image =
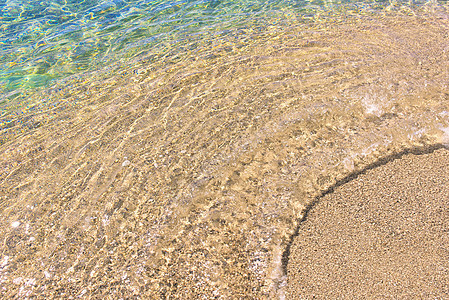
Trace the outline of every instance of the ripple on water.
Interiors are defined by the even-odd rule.
[[[442,7],[432,10],[427,9],[393,12],[384,11],[353,15],[347,12],[288,27],[273,27],[272,31],[247,36],[252,42],[228,49],[225,41],[205,45],[211,56],[198,56],[194,53],[179,53],[175,59],[141,59],[130,68],[69,78],[58,86],[35,94],[23,105],[1,116],[2,136],[0,175],[2,261],[0,271],[3,297],[40,295],[44,297],[77,295],[95,297],[110,295],[175,297],[262,298],[270,296],[283,286],[282,253],[304,209],[318,195],[341,179],[384,156],[412,147],[446,142],[448,123],[447,109],[448,91],[448,15]],[[30,225],[12,227],[13,222]]]

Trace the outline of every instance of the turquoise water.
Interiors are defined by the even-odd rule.
[[[195,35],[216,34],[226,35],[226,26],[251,26],[251,22],[264,14],[279,13],[279,3],[238,3],[215,1],[64,1],[7,1],[2,7],[1,26],[2,30],[1,80],[2,92],[7,93],[23,88],[27,89],[47,85],[56,79],[88,70],[122,59],[157,51],[166,51],[166,48],[180,46],[182,41]],[[286,4],[285,8],[292,7]]]
[[[246,31],[270,31],[269,26],[276,25],[289,24],[299,16],[311,19],[320,11],[336,9],[343,4],[353,3],[356,9],[369,5],[374,9],[391,5],[400,6],[398,2],[378,1],[365,3],[361,2],[339,1],[135,1],[2,1],[0,5],[0,90],[2,97],[14,95],[21,91],[51,85],[55,80],[86,71],[96,70],[117,61],[125,62],[134,57],[156,54],[160,57],[169,52],[193,51],[197,46],[195,42],[209,42],[216,39],[245,39]]]
[[[0,298],[46,298],[205,299],[286,299],[285,251],[308,205],[340,181],[389,155],[413,149],[449,145],[449,12],[446,2],[265,1],[0,1],[0,242]]]

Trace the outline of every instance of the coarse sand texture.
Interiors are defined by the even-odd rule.
[[[316,205],[310,210],[302,223],[292,245],[288,265],[288,285],[287,298],[292,299],[449,299],[449,189],[448,185],[449,173],[449,151],[441,149],[432,153],[420,155],[409,154],[363,173],[353,180],[340,186],[320,199]]]

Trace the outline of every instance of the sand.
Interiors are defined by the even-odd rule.
[[[449,186],[449,151],[441,149],[432,153],[420,155],[409,154],[367,171],[322,197],[310,210],[302,223],[290,249],[290,254],[287,267],[288,277],[287,299],[447,299],[449,295]]]

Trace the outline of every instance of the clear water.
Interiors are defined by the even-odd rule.
[[[47,85],[53,80],[84,71],[98,69],[98,65],[104,66],[119,59],[125,59],[135,56],[156,53],[179,47],[188,39],[200,40],[197,35],[219,35],[226,36],[228,29],[253,27],[255,21],[282,13],[282,8],[293,9],[294,3],[264,2],[185,1],[34,1],[6,1],[2,6],[2,28],[1,85],[4,93]]]
[[[173,51],[177,52],[190,51],[184,47],[186,43],[192,48],[197,47],[192,41],[210,42],[218,38],[222,40],[235,39],[235,33],[243,39],[246,34],[244,30],[269,31],[269,26],[287,24],[299,14],[311,18],[320,11],[338,6],[342,2],[324,1],[136,1],[31,1],[2,1],[1,5],[0,24],[2,33],[0,37],[1,52],[0,59],[0,87],[3,95],[14,95],[18,90],[29,89],[50,85],[58,79],[85,71],[97,70],[118,60],[128,60],[135,56],[162,55]],[[387,5],[379,1],[377,6]],[[237,33],[232,29],[241,29]]]
[[[449,39],[449,17],[446,2],[406,2],[222,1],[178,1],[53,2],[3,1],[1,5],[0,108],[0,241],[0,292],[5,298],[44,297],[98,297],[202,298],[282,298],[286,280],[281,263],[282,254],[306,207],[313,199],[340,179],[385,156],[409,148],[449,143]]]

